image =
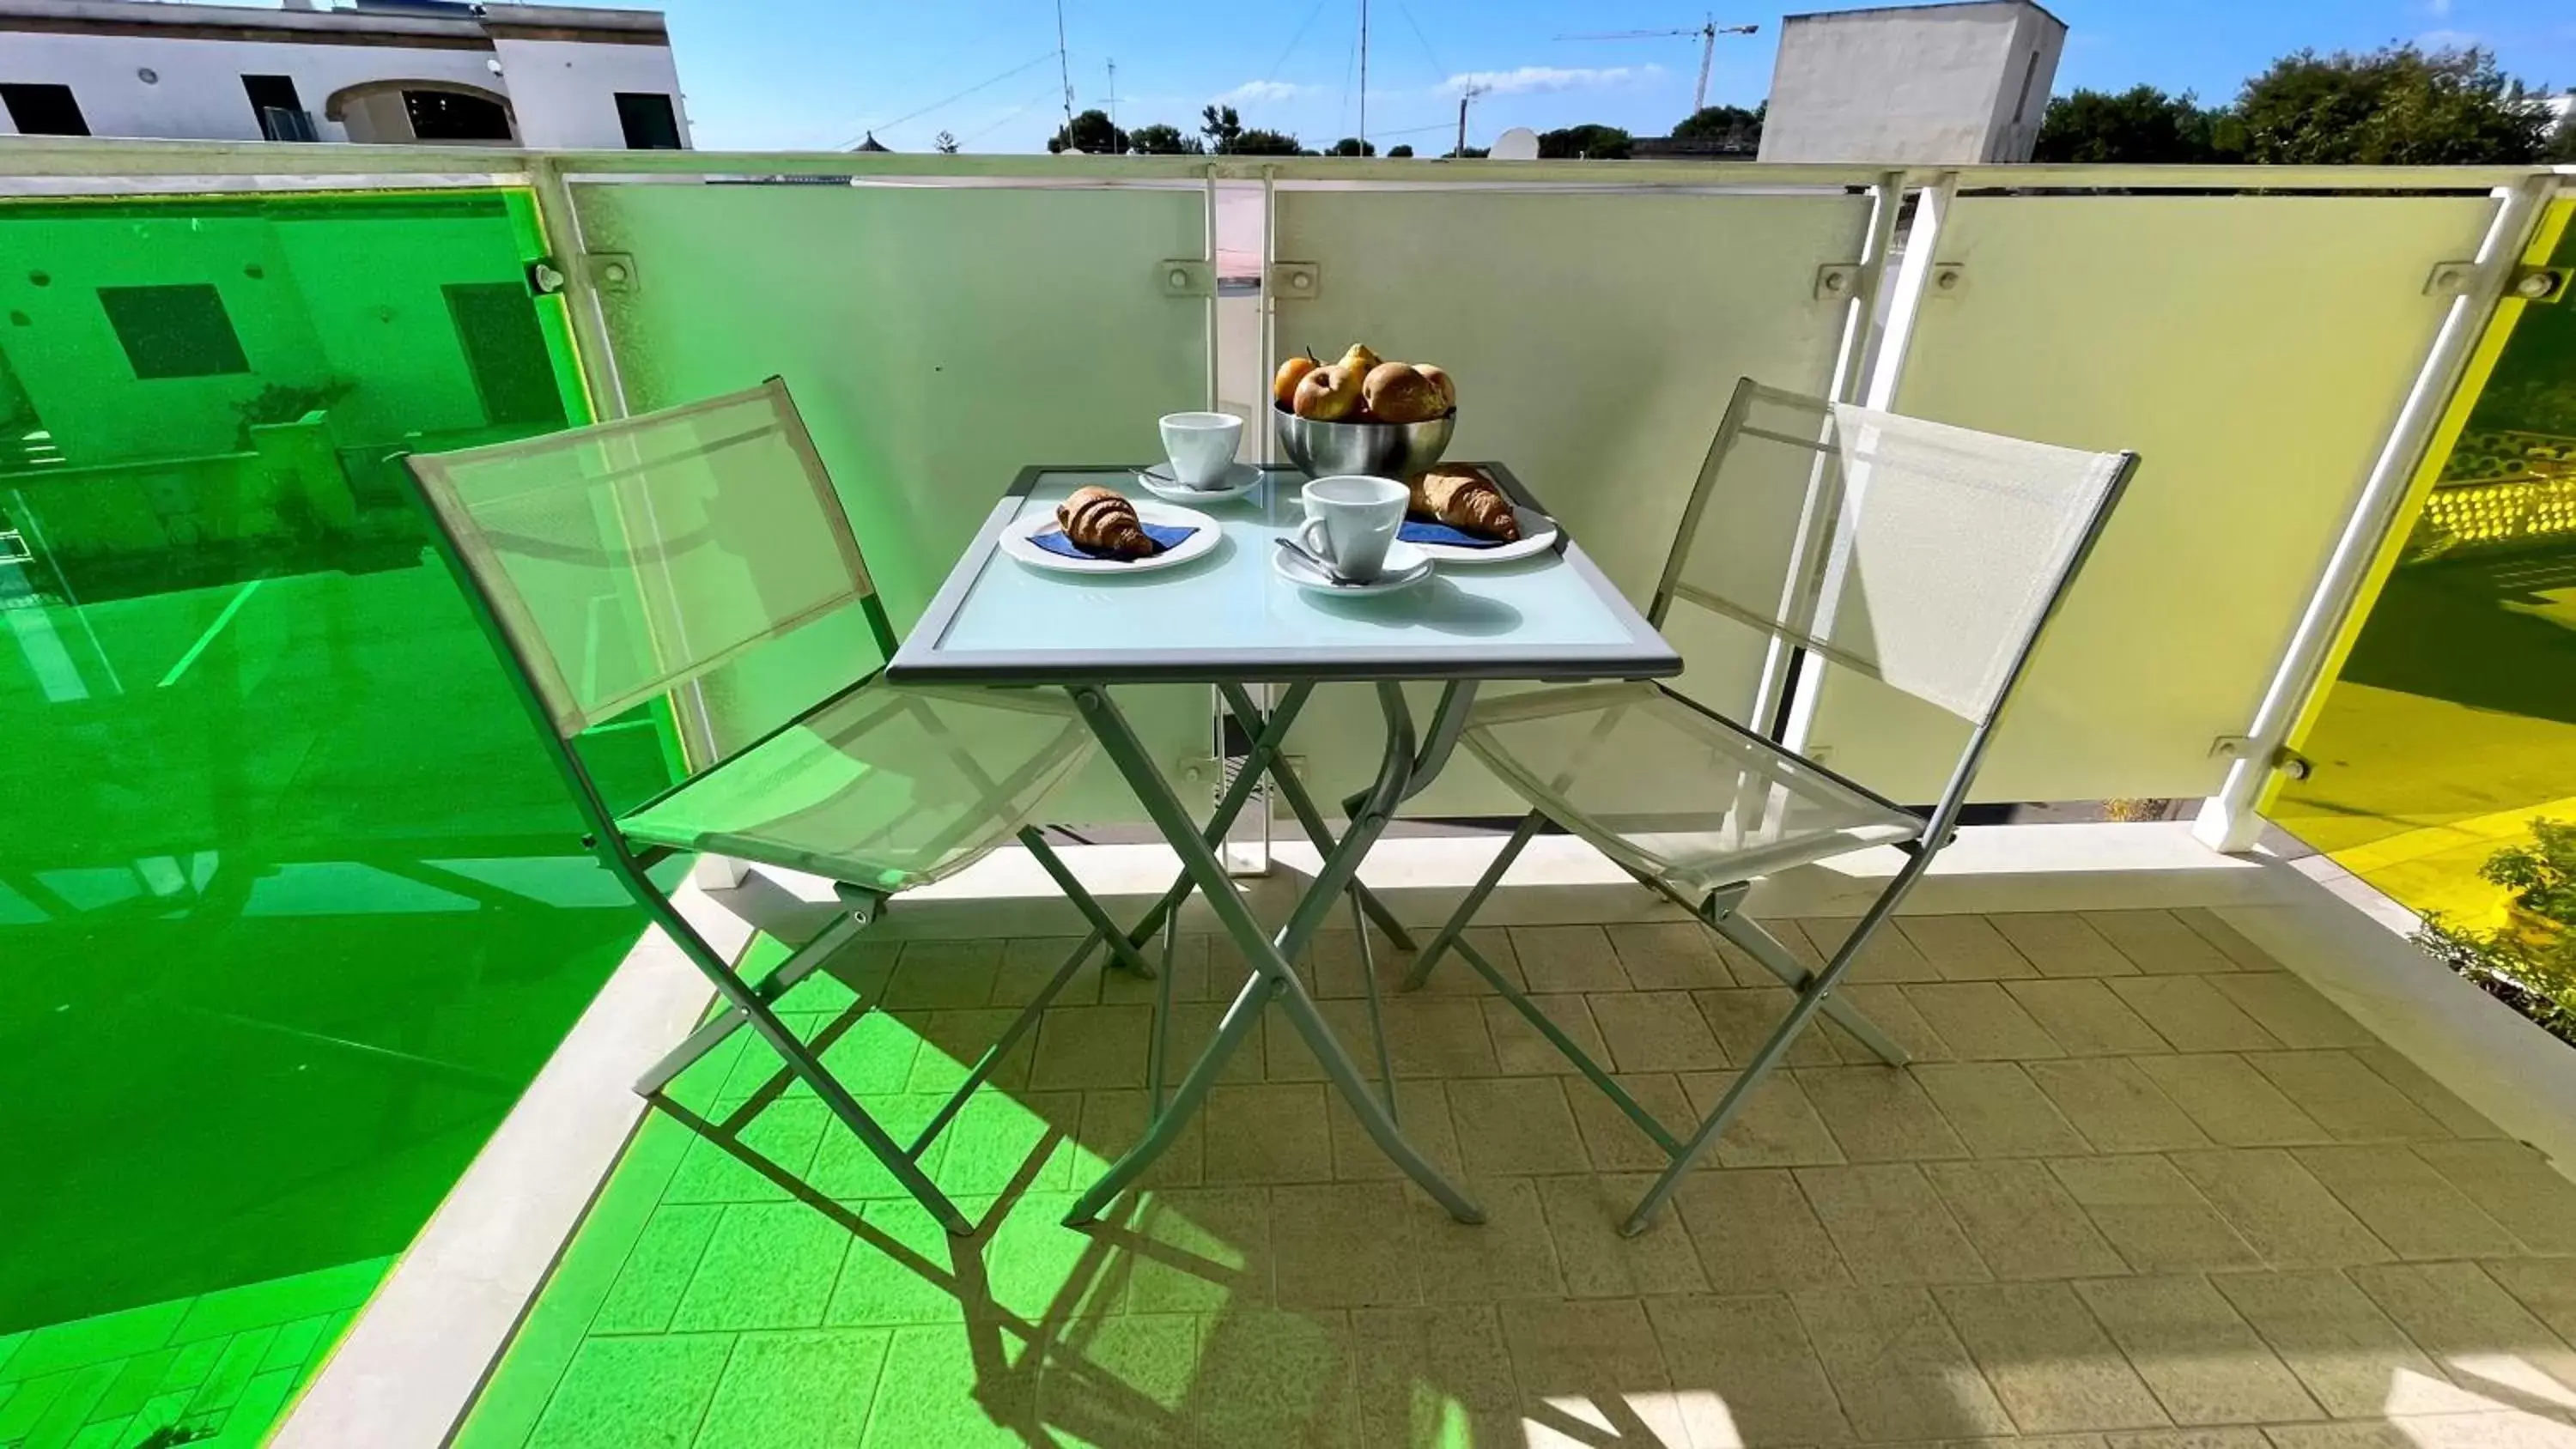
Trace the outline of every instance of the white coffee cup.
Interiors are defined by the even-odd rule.
[[[1161,436],[1173,478],[1181,487],[1212,490],[1221,486],[1235,460],[1243,427],[1243,419],[1229,414],[1213,412],[1184,412],[1165,415],[1159,421]]]
[[[1305,549],[1326,560],[1343,579],[1358,583],[1373,582],[1382,571],[1385,557],[1404,520],[1409,494],[1405,485],[1390,479],[1360,475],[1335,475],[1314,479],[1305,485],[1301,496],[1306,516],[1296,536]]]

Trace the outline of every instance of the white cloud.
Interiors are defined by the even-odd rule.
[[[2425,0],[2425,10],[2435,19],[2448,19],[2453,12],[2453,0]]]
[[[2474,33],[2455,29],[2441,28],[2424,32],[2415,37],[2414,44],[2427,51],[2466,49],[2479,43],[2479,37]]]
[[[1437,92],[1454,96],[1472,87],[1496,94],[1521,94],[1618,87],[1648,81],[1661,75],[1661,67],[1652,64],[1640,67],[1570,68],[1527,66],[1508,71],[1482,71],[1453,75],[1436,88]]]
[[[1315,88],[1299,84],[1266,80],[1247,82],[1211,98],[1217,103],[1239,105],[1285,102]]]

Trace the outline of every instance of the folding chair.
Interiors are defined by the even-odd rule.
[[[1071,977],[1092,944],[1104,939],[1127,970],[1154,974],[1133,945],[1027,822],[1050,790],[1084,762],[1094,745],[1069,701],[1038,693],[894,688],[878,676],[898,643],[830,481],[782,381],[630,420],[409,461],[440,548],[530,711],[587,824],[584,842],[713,983],[725,1007],[645,1075],[636,1090],[650,1097],[735,1031],[748,1025],[952,1234],[973,1228],[917,1160]],[[897,1142],[775,1015],[778,999],[849,944],[895,893],[949,876],[1016,835],[1093,926],[1092,938],[1068,958],[910,1143]],[[844,661],[821,679],[823,698],[768,734],[720,753],[660,795],[620,814],[607,805],[573,741],[590,727],[677,690],[794,633],[796,657]],[[825,876],[837,884],[834,919],[758,982],[746,980],[678,911],[647,869],[680,852],[708,852]]]
[[[2078,452],[1781,392],[1744,380],[1737,387],[1687,506],[1648,616],[1665,629],[1677,602],[1701,612],[1674,623],[1748,625],[1761,655],[1758,715],[1795,696],[1799,672],[1827,665],[1882,682],[1965,722],[1965,743],[1934,806],[1908,809],[1659,683],[1572,686],[1498,698],[1474,708],[1463,741],[1533,807],[1484,876],[1415,962],[1404,985],[1416,988],[1453,948],[1672,1159],[1622,1228],[1638,1233],[1821,1010],[1893,1066],[1906,1054],[1834,993],[1851,964],[1950,839],[1999,715],[2045,626],[2135,468],[2135,454]],[[1460,934],[1530,838],[1551,819],[1684,908],[1794,989],[1795,1003],[1707,1117],[1686,1137],[1674,1136]],[[1822,968],[1813,971],[1739,908],[1755,877],[1876,845],[1894,845],[1909,857]]]

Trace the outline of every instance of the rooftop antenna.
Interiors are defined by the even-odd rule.
[[[1461,90],[1456,147],[1452,155],[1464,160],[1466,150],[1467,121],[1469,102],[1487,93],[1492,89],[1488,84],[1470,83]]]
[[[1070,80],[1068,51],[1066,45],[1063,0],[1056,0],[1055,10],[1058,33],[1058,52],[1067,138],[1070,139],[1074,117],[1074,91]]]
[[[1113,150],[1116,146],[1117,126],[1116,64],[1113,57],[1107,61],[1108,96],[1107,100],[1108,114],[1111,125]]]
[[[1706,91],[1712,64],[1716,37],[1723,35],[1751,35],[1758,32],[1759,26],[1755,24],[1720,26],[1709,16],[1701,26],[1676,29],[1558,35],[1556,40],[1621,40],[1676,37],[1699,37],[1703,43],[1703,56],[1694,95],[1693,113],[1706,108]]]
[[[1358,125],[1359,153],[1364,158],[1368,153],[1366,113],[1368,85],[1367,73],[1368,53],[1368,0],[1359,0],[1359,47],[1358,62],[1359,82]]]

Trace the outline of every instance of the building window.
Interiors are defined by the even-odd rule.
[[[2041,58],[2039,52],[2033,51],[2028,58],[2012,123],[2015,127],[2023,124],[2028,113],[2038,68]]]
[[[217,289],[209,283],[98,288],[98,296],[138,380],[185,378],[247,373],[250,369]]]
[[[508,112],[496,101],[452,91],[426,90],[403,90],[402,98],[414,138],[424,141],[506,142],[513,139]]]
[[[91,134],[69,86],[57,84],[0,83],[0,105],[4,105],[17,131],[24,135],[57,135],[86,136]]]
[[[682,149],[673,100],[668,94],[615,92],[615,100],[627,149]]]
[[[248,100],[265,138],[271,140],[310,140],[314,138],[310,118],[305,114],[292,78],[280,75],[246,75],[241,77]]]

